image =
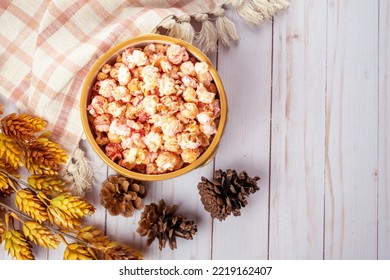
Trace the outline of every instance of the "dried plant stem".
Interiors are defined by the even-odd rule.
[[[16,177],[9,173],[5,170],[1,168],[0,167],[0,172],[4,173],[5,174],[10,178],[19,184],[20,184],[30,189],[34,190],[28,183]]]
[[[78,238],[72,235],[57,229],[49,225],[45,225],[46,229],[47,228],[58,235],[61,235],[73,240],[78,243],[81,244],[85,245],[94,249],[100,250],[103,248],[94,245]],[[31,185],[24,181],[14,176],[5,170],[1,168],[0,167],[0,172],[1,172],[7,175],[7,176],[18,184],[22,185],[27,188],[36,193],[36,191]],[[1,202],[0,201],[0,206],[1,206],[9,211],[13,212],[27,220],[34,221],[30,217],[22,212],[7,205]],[[63,241],[65,241],[64,238],[59,238]]]
[[[80,239],[74,236],[57,229],[54,228],[49,225],[44,225],[45,227],[54,232],[61,235],[71,239],[77,242],[78,243],[85,244],[83,245],[94,247],[93,245]],[[27,220],[32,221],[33,221],[31,218],[22,212],[7,205],[1,202],[0,201],[0,206],[13,213],[17,214],[17,216],[20,216]]]

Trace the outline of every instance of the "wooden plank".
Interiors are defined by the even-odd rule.
[[[269,259],[322,259],[323,253],[323,225],[324,165],[323,156],[324,152],[325,108],[326,48],[326,1],[297,1],[291,1],[290,7],[285,15],[276,18],[274,29],[274,47],[272,113],[272,126],[270,200],[270,236]]]
[[[378,1],[362,0],[360,1],[329,1],[328,14],[327,75],[326,134],[326,157],[325,224],[325,259],[377,259],[377,176],[378,164],[377,160],[378,146],[378,44]]]
[[[268,22],[254,29],[249,28],[243,20],[237,16],[234,10],[229,10],[228,15],[236,24],[240,40],[228,48],[221,47],[218,54],[218,70],[225,87],[228,103],[228,118],[226,128],[216,156],[215,168],[224,170],[234,169],[238,172],[246,170],[250,177],[260,176],[258,183],[261,189],[257,193],[249,195],[247,207],[241,209],[241,216],[237,217],[230,215],[225,221],[214,220],[213,233],[213,259],[266,259],[268,243],[268,201],[269,173],[270,123],[272,35],[272,24]]]
[[[379,144],[378,191],[378,259],[390,259],[390,99],[389,95],[390,91],[390,56],[389,52],[390,46],[390,2],[382,0],[379,3],[380,7],[379,24]]]

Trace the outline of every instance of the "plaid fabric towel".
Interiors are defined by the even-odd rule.
[[[155,31],[158,26],[167,31],[168,35],[184,38],[189,41],[196,41],[205,51],[214,50],[213,38],[218,38],[209,32],[215,32],[224,45],[231,39],[238,39],[233,23],[224,16],[224,9],[229,5],[234,5],[239,14],[251,24],[256,25],[264,19],[269,19],[277,12],[285,7],[287,3],[283,0],[257,0],[243,1],[201,0],[203,1],[187,0],[176,1],[170,0],[98,0],[63,1],[59,0],[37,0],[33,1],[1,0],[0,5],[0,92],[25,113],[36,115],[48,121],[47,129],[53,132],[52,139],[60,144],[72,155],[77,148],[83,132],[79,116],[79,94],[84,79],[89,69],[98,57],[117,43],[143,33]],[[202,30],[196,33],[190,23],[192,18],[202,22]]]

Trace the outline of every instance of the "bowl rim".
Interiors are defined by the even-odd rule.
[[[116,172],[124,176],[143,181],[160,181],[175,178],[208,163],[214,157],[224,130],[226,124],[227,114],[227,99],[225,90],[219,75],[213,64],[207,56],[195,46],[183,40],[164,35],[147,33],[127,40],[120,43],[111,48],[99,57],[88,71],[83,83],[80,99],[80,111],[83,130],[89,143],[100,158],[106,164]],[[103,151],[97,143],[93,135],[89,122],[87,109],[90,91],[92,84],[96,79],[96,75],[104,64],[112,57],[121,53],[124,49],[132,47],[143,46],[151,43],[176,44],[184,47],[196,58],[207,63],[212,76],[217,88],[220,102],[221,112],[219,119],[219,125],[212,141],[203,154],[194,161],[186,166],[174,171],[160,174],[146,174],[130,170],[123,167],[111,160]]]

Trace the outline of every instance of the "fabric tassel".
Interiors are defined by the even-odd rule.
[[[170,29],[167,34],[169,36],[181,39],[186,41],[192,44],[195,36],[195,30],[193,26],[192,26],[190,22],[191,18],[189,15],[185,14],[177,16],[176,17],[176,23],[172,25]]]
[[[274,15],[278,12],[282,10],[287,8],[289,6],[289,2],[286,0],[271,0],[267,1],[269,2],[274,11]]]
[[[262,22],[264,18],[263,14],[256,9],[254,4],[252,1],[240,0],[232,0],[231,3],[236,9],[237,12],[239,16],[245,20],[250,26],[254,27],[261,23]]]
[[[172,17],[174,16],[170,16],[166,18],[151,32],[155,32],[160,28],[162,28],[169,31],[170,30],[177,24],[176,20]]]
[[[231,39],[232,40],[238,40],[239,38],[234,23],[225,16],[225,10],[221,7],[216,8],[212,13],[216,16],[215,24],[218,35],[218,39],[224,46],[228,46]]]
[[[270,21],[275,13],[275,9],[269,1],[265,0],[252,0],[253,5],[254,9],[261,14],[263,18]]]
[[[252,0],[254,8],[260,13],[262,14],[265,19],[270,20],[281,10],[285,8],[289,5],[287,1],[283,0]]]
[[[205,53],[209,53],[213,52],[217,50],[217,46],[218,34],[216,28],[215,28],[213,23],[209,20],[208,14],[195,14],[194,16],[196,20],[201,22],[202,23],[201,30],[196,34],[195,38],[195,42],[201,50]]]
[[[92,189],[93,169],[92,163],[85,157],[85,153],[79,148],[77,148],[74,153],[72,158],[62,178],[68,183],[67,187],[69,191],[76,195],[83,196]]]

